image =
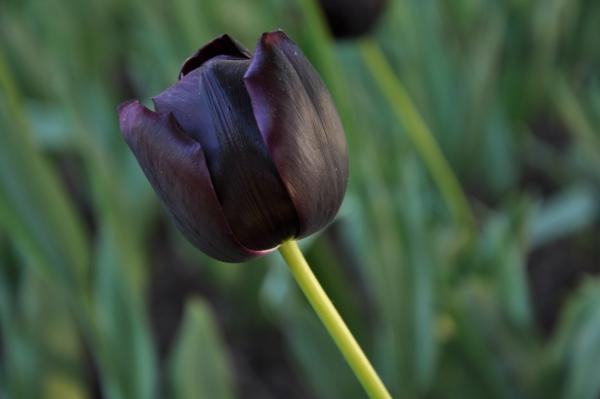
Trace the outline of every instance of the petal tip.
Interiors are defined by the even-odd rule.
[[[261,35],[260,42],[261,44],[270,45],[276,45],[283,41],[288,41],[290,40],[286,33],[281,29],[279,28],[275,30],[270,32],[265,32]]]
[[[139,103],[139,101],[135,99],[132,99],[121,102],[117,107],[117,111],[120,116],[123,114],[128,107],[134,104]]]
[[[119,118],[120,129],[122,133],[126,138],[136,131],[136,127],[140,122],[141,118],[147,118],[155,115],[154,112],[141,105],[139,101],[134,99],[135,100],[129,100],[122,103],[117,107]]]
[[[137,109],[140,105],[138,100],[133,99],[125,101],[118,105],[117,110],[119,117],[119,123],[121,131],[123,135],[127,135],[133,130],[132,127],[133,123],[132,119],[134,116],[135,108]]]
[[[261,74],[260,70],[264,63],[268,63],[269,54],[276,48],[288,43],[295,45],[293,42],[282,29],[278,29],[268,32],[263,32],[260,37],[257,44],[254,56],[250,65],[243,77],[244,81],[251,82],[257,76]]]

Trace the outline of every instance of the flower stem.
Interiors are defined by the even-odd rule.
[[[391,399],[391,396],[371,364],[325,292],[316,278],[300,250],[296,241],[292,240],[283,243],[278,249],[288,265],[294,277],[315,311],[342,353],[356,376],[371,399]]]

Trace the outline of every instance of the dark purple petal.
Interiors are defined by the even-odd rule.
[[[180,70],[179,79],[181,79],[190,72],[196,69],[209,60],[215,57],[223,55],[243,59],[248,59],[251,57],[251,53],[236,41],[226,34],[225,34],[215,39],[201,48],[184,62]]]
[[[193,244],[212,257],[229,262],[239,262],[253,257],[262,255],[267,252],[249,250],[239,243],[229,226],[218,201],[210,179],[201,145],[183,133],[169,114],[152,112],[135,101],[131,101],[122,104],[119,108],[120,126],[125,139],[136,157],[149,181],[183,233]]]
[[[216,57],[190,73],[177,83],[153,99],[158,111],[172,113],[185,132],[201,144],[205,154],[213,185],[230,226],[238,240],[246,247],[259,250],[275,247],[285,240],[296,236],[298,229],[298,219],[295,209],[275,167],[255,121],[250,100],[243,81],[243,76],[250,61],[220,57]]]
[[[299,236],[305,236],[317,231],[330,222],[338,211],[346,189],[348,172],[347,148],[342,126],[329,92],[317,73],[296,45],[281,31],[263,34],[258,44],[255,56],[245,75],[245,83],[250,96],[257,123],[279,173],[295,206],[300,222]]]

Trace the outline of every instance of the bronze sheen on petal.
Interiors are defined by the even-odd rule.
[[[328,90],[314,69],[296,45],[281,30],[261,35],[254,56],[226,34],[215,39],[200,49],[184,62],[177,82],[154,98],[155,111],[148,110],[137,101],[124,102],[119,108],[120,127],[124,137],[157,194],[179,228],[194,245],[210,256],[227,262],[238,262],[270,252],[286,239],[305,237],[321,229],[333,220],[343,199],[347,183],[348,169],[347,149],[342,126]]]

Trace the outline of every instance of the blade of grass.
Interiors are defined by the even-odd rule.
[[[360,45],[360,50],[364,61],[381,91],[388,101],[399,123],[404,126],[409,137],[432,176],[448,206],[465,239],[472,237],[475,223],[467,200],[456,177],[433,136],[413,102],[404,86],[395,74],[376,43],[365,39]]]
[[[172,353],[169,360],[169,377],[173,397],[177,399],[211,398],[216,399],[232,399],[234,396],[231,371],[222,339],[210,308],[201,299],[190,299],[186,305],[184,320]]]
[[[89,264],[89,246],[80,220],[74,211],[74,206],[67,197],[53,169],[37,150],[30,133],[17,90],[1,52],[0,53],[0,100],[3,104],[0,120],[3,128],[0,141],[0,221],[21,249],[34,256],[38,264],[45,265],[52,274],[65,284],[65,288],[82,291]]]
[[[576,294],[570,300],[561,318],[559,328],[549,349],[548,364],[558,375],[564,375],[564,384],[560,388],[562,398],[587,398],[592,399],[597,398],[600,393],[600,381],[597,370],[597,360],[600,355],[600,348],[597,343],[600,338],[600,279],[590,279],[581,286]]]
[[[592,171],[600,171],[600,137],[586,113],[582,103],[578,97],[575,90],[571,85],[564,77],[560,76],[555,79],[552,93],[555,106],[558,112],[564,120],[573,138],[579,145],[583,154],[592,166]]]

